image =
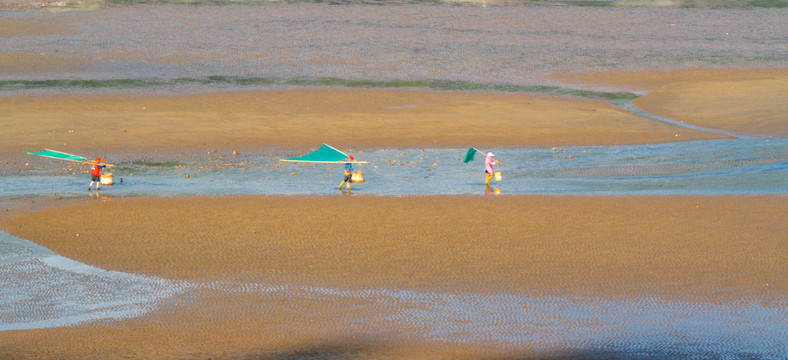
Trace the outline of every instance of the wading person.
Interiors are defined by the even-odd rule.
[[[496,162],[496,160],[492,158],[496,155],[492,152],[488,152],[486,157],[485,160],[485,171],[484,169],[485,177],[485,184],[488,185],[493,178],[494,176],[494,166]]]
[[[351,183],[353,171],[352,164],[351,162],[355,160],[354,159],[352,155],[347,158],[351,161],[346,163],[345,162],[344,175],[344,179],[340,184],[338,187],[341,191],[342,186],[346,183],[346,189],[348,189],[349,190]]]
[[[91,182],[88,189],[90,191],[92,186],[95,181],[96,184],[96,190],[99,191],[100,179],[100,174],[102,169],[106,168],[106,165],[101,165],[101,159],[97,157],[91,167],[90,174],[91,172]]]

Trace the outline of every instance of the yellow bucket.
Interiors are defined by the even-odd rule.
[[[494,175],[494,177],[496,181],[500,181],[502,180],[502,176],[501,172],[495,172]]]
[[[100,184],[104,186],[112,185],[114,184],[113,177],[112,173],[104,173],[100,175]]]

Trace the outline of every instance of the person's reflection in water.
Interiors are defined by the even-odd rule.
[[[500,188],[493,188],[489,185],[485,185],[485,195],[499,195],[501,192]]]

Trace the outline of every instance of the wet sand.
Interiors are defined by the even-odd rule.
[[[107,269],[194,281],[244,281],[250,279],[265,283],[366,287],[388,287],[486,293],[507,292],[547,295],[637,296],[644,288],[654,295],[723,299],[745,295],[768,296],[767,282],[781,289],[785,279],[768,279],[781,271],[782,259],[779,249],[787,225],[781,221],[788,204],[782,196],[640,196],[622,197],[570,196],[505,196],[493,198],[472,196],[383,197],[366,195],[345,197],[325,196],[238,196],[182,198],[117,198],[35,212],[6,220],[3,224],[11,234],[39,243],[58,254]],[[706,290],[685,292],[686,288]],[[751,255],[760,259],[751,264]],[[330,259],[342,259],[339,265]],[[708,266],[711,273],[700,271]]]
[[[268,149],[310,149],[326,143],[342,148],[362,149],[395,148],[463,148],[472,145],[481,147],[556,146],[603,144],[632,144],[715,138],[719,135],[684,129],[639,117],[601,101],[571,99],[517,94],[423,91],[419,90],[372,90],[316,88],[310,89],[242,91],[186,95],[102,95],[70,94],[13,96],[0,99],[6,117],[14,120],[0,136],[2,152],[37,151],[43,147],[69,152],[98,152],[103,155],[116,149],[167,151],[204,152],[212,149],[264,151]]]
[[[206,284],[227,281],[365,288],[409,289],[461,293],[624,299],[646,296],[670,300],[731,303],[746,298],[769,304],[786,294],[784,245],[786,201],[785,196],[435,197],[223,197],[116,199],[107,196],[97,199],[56,200],[47,205],[12,204],[2,219],[2,229],[44,246],[61,255],[102,268]],[[0,99],[0,105],[13,121],[0,136],[2,152],[12,158],[23,151],[50,148],[76,152],[202,152],[212,149],[306,149],[322,142],[353,148],[407,147],[530,146],[645,143],[720,137],[641,118],[601,102],[527,95],[396,90],[319,89],[263,90],[161,96],[68,94],[11,96]],[[358,306],[365,299],[331,302],[202,289],[162,304],[162,308],[143,317],[48,329],[0,332],[0,358],[304,358],[465,358],[528,356],[604,356],[567,349],[547,354],[487,344],[451,344],[414,337],[419,329],[389,329],[377,321],[385,310]],[[749,131],[752,118],[781,111],[783,104],[755,99],[770,95],[754,91],[752,101],[760,101],[749,117],[735,117],[703,126]],[[658,102],[673,91],[682,94],[685,84],[657,86],[637,105],[659,114]],[[711,98],[724,95],[718,82],[700,79],[690,84]],[[757,131],[779,137],[783,121],[769,114]],[[692,116],[717,114],[719,102],[695,100]],[[786,85],[768,78],[740,81],[747,87]],[[359,325],[343,319],[367,319]]]
[[[724,136],[679,127],[640,117],[601,101],[562,98],[524,94],[319,88],[281,90],[258,90],[171,95],[116,94],[46,94],[0,97],[6,125],[0,136],[0,153],[6,159],[20,159],[22,152],[50,148],[68,152],[94,154],[105,157],[120,152],[204,152],[216,149],[221,150],[267,151],[273,149],[307,150],[324,143],[350,149],[405,148],[463,148],[472,145],[482,147],[523,147],[654,143],[719,138]],[[732,70],[724,72],[701,72],[692,79],[677,81],[677,74],[639,74],[640,83],[632,75],[611,73],[601,84],[614,84],[625,88],[654,87],[653,91],[634,101],[635,106],[660,116],[694,125],[739,133],[781,137],[788,134],[784,117],[786,106],[779,96],[788,90],[788,79],[784,70],[742,72]],[[577,82],[589,81],[599,75],[577,76]]]
[[[646,96],[635,100],[633,104],[648,112],[670,119],[702,127],[722,129],[745,135],[783,137],[788,136],[788,102],[781,100],[788,88],[788,70],[774,70],[772,71],[755,71],[725,74],[698,78],[693,80],[681,80],[657,87]]]
[[[724,130],[743,135],[782,137],[788,136],[788,122],[785,117],[788,108],[788,104],[782,100],[783,95],[788,89],[788,69],[771,68],[733,70],[693,68],[675,71],[653,72],[636,72],[616,71],[575,74],[555,74],[551,78],[579,87],[589,87],[611,91],[628,91],[645,94],[632,102],[634,105],[647,112],[661,117],[695,126]]]
[[[104,268],[204,284],[232,282],[423,290],[456,293],[623,299],[647,297],[691,302],[732,303],[748,299],[768,304],[785,300],[786,196],[574,196],[278,197],[114,198],[105,195],[100,199],[10,200],[0,218],[0,228],[78,261]],[[132,79],[158,72],[158,67],[204,76],[235,73],[277,77],[292,66],[314,69],[306,76],[349,78],[373,63],[369,77],[391,79],[448,78],[528,85],[536,83],[605,91],[632,91],[646,95],[633,103],[647,112],[690,124],[748,134],[786,136],[784,95],[788,89],[785,69],[686,68],[737,51],[776,65],[784,63],[768,29],[780,29],[784,21],[774,10],[692,11],[547,7],[521,13],[490,7],[493,16],[481,16],[469,7],[419,7],[425,16],[393,16],[385,6],[327,7],[307,4],[297,8],[272,6],[263,9],[290,22],[258,22],[261,8],[207,7],[203,9],[157,6],[157,15],[171,20],[139,32],[127,30],[150,18],[151,8],[109,7],[99,13],[40,14],[3,18],[0,33],[14,39],[0,58],[2,73],[12,79],[102,77]],[[29,152],[49,148],[91,156],[219,151],[303,151],[325,142],[341,148],[484,148],[654,143],[722,137],[638,117],[604,102],[522,94],[317,88],[278,90],[211,91],[197,94],[44,93],[1,96],[0,166],[19,168]],[[545,354],[487,344],[462,344],[425,341],[416,328],[387,328],[385,309],[370,308],[366,298],[333,301],[214,290],[208,287],[178,297],[143,317],[47,329],[0,332],[0,359],[197,358],[403,358],[616,357],[575,348]],[[285,27],[292,35],[263,42],[253,35],[274,33]],[[723,66],[757,67],[762,62],[733,59]],[[336,20],[346,17],[381,23],[379,28]],[[6,7],[30,7],[30,0],[4,1]],[[477,34],[496,33],[501,43],[490,44]],[[171,23],[187,42],[172,42]],[[501,24],[515,28],[526,26],[524,33],[500,31]],[[476,42],[491,45],[493,60]],[[424,38],[424,18],[434,34]],[[305,28],[298,16],[315,21]],[[458,15],[469,23],[455,27]],[[204,36],[207,27],[218,36]],[[237,45],[228,54],[226,43]]]
[[[404,197],[351,196],[301,197],[236,196],[232,197],[87,199],[67,200],[52,208],[4,219],[1,226],[13,235],[32,240],[64,256],[103,268],[199,283],[239,282],[363,289],[401,289],[455,293],[621,299],[647,297],[671,300],[731,303],[751,298],[766,304],[783,299],[786,289],[784,235],[788,229],[784,218],[788,205],[784,196],[634,196],[620,197],[546,196],[458,197],[450,196]],[[405,330],[390,332],[376,323],[355,324],[341,321],[348,318],[374,319],[386,316],[360,304],[371,299],[348,299],[344,302],[328,302],[311,299],[271,299],[263,293],[231,293],[205,290],[168,301],[155,313],[138,318],[51,329],[1,332],[5,354],[14,358],[35,358],[57,353],[60,358],[91,358],[99,348],[101,357],[218,358],[253,356],[277,358],[317,353],[321,357],[473,358],[482,354],[504,356],[528,354],[527,349],[509,349],[491,344],[458,345],[416,340]]]

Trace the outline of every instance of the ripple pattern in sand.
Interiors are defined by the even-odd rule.
[[[780,358],[785,352],[785,316],[788,303],[784,297],[767,303],[752,298],[729,303],[671,300],[643,297],[617,299],[571,296],[535,296],[524,294],[494,294],[450,293],[419,290],[372,288],[345,288],[282,284],[276,285],[245,281],[183,282],[102,270],[69,260],[24,240],[0,232],[0,330],[32,329],[85,323],[103,319],[118,320],[145,315],[158,309],[185,306],[203,301],[196,298],[207,292],[245,299],[239,311],[266,312],[286,311],[291,329],[313,326],[315,319],[308,309],[334,309],[342,316],[322,325],[321,331],[366,332],[368,336],[400,338],[422,341],[490,346],[515,351],[527,349],[536,353],[582,349],[588,354],[612,354],[667,358],[684,358],[692,354],[704,354],[713,357],[725,357],[733,354],[759,358]],[[275,303],[289,305],[278,308],[270,306]]]
[[[739,302],[722,304],[701,302],[668,301],[657,298],[638,298],[614,300],[597,298],[505,295],[456,294],[407,290],[375,289],[346,289],[287,285],[271,286],[238,282],[213,282],[204,285],[207,289],[241,293],[259,293],[270,297],[317,301],[339,307],[348,306],[340,327],[358,324],[375,324],[368,331],[377,334],[382,326],[398,336],[406,334],[422,340],[471,344],[496,344],[499,348],[528,349],[537,353],[547,353],[564,349],[581,349],[590,354],[612,354],[667,358],[685,358],[696,353],[715,357],[733,354],[764,358],[780,358],[785,352],[784,338],[785,301],[765,305],[755,299],[743,299]]]
[[[139,316],[155,309],[158,301],[184,291],[185,287],[177,282],[155,278],[102,270],[53,254],[48,250],[26,241],[0,232],[0,307],[0,331],[64,326],[103,319],[118,319]]]

